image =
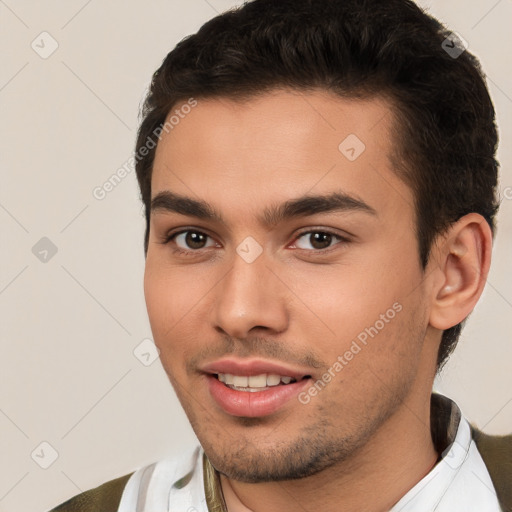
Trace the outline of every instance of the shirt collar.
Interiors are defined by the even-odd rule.
[[[456,403],[447,397],[437,393],[431,393],[431,399],[430,418],[431,434],[434,446],[437,452],[441,454],[454,442],[458,431],[462,415],[460,410]]]

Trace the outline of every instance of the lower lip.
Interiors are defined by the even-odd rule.
[[[229,388],[214,375],[207,375],[208,386],[211,395],[217,404],[227,413],[234,416],[245,417],[260,417],[269,415],[276,412],[297,395],[310,384],[311,379],[307,378],[300,381],[284,385],[273,386],[266,390],[253,392],[245,391],[239,391]]]

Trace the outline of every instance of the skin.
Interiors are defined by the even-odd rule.
[[[441,331],[458,323],[471,312],[482,291],[490,263],[491,231],[478,214],[466,215],[436,240],[427,269],[421,269],[415,232],[414,198],[411,189],[394,174],[389,159],[392,148],[392,107],[385,99],[348,100],[320,91],[277,90],[240,103],[223,98],[203,100],[158,143],[152,178],[152,198],[165,190],[208,202],[223,215],[225,224],[161,210],[152,211],[144,286],[149,318],[164,369],[210,461],[219,472],[229,512],[314,510],[381,511],[387,510],[429,472],[438,459],[430,434],[430,398]],[[226,414],[210,396],[202,366],[227,355],[280,362],[302,370],[316,381],[349,349],[354,339],[397,302],[402,308],[306,405],[294,398],[273,414],[255,419]],[[307,194],[327,194],[337,191],[361,199],[375,210],[375,214],[359,211],[319,213],[263,226],[256,220],[265,208]],[[367,148],[355,161],[349,161],[337,147],[350,134],[356,134]],[[248,235],[254,238],[264,251],[253,263],[247,263],[235,250]],[[208,235],[201,244],[193,245],[184,235],[164,244],[167,233],[188,229]],[[307,232],[332,233],[347,239],[328,238],[324,250]],[[175,251],[180,248],[192,251],[188,257]]]

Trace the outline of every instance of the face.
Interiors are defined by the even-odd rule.
[[[213,465],[229,477],[248,483],[309,476],[345,460],[366,444],[416,388],[428,318],[425,277],[419,262],[412,192],[390,169],[392,108],[385,100],[347,100],[320,91],[303,93],[282,90],[237,103],[225,98],[202,100],[165,134],[157,147],[152,178],[152,207],[145,277],[145,294],[151,326],[164,368],[201,443]]]

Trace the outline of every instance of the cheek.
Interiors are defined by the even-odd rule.
[[[332,346],[329,361],[334,377],[325,398],[333,403],[333,407],[337,404],[342,408],[347,418],[365,417],[372,408],[379,409],[384,402],[392,401],[410,387],[416,376],[421,360],[424,331],[418,326],[417,309],[409,304],[400,303],[401,309],[397,305],[395,313],[386,315],[386,308],[382,312],[388,322],[379,318],[370,320],[358,319],[357,334],[351,337],[342,337],[336,346]]]
[[[174,325],[188,313],[198,301],[202,291],[202,280],[198,278],[197,272],[182,266],[171,265],[164,251],[156,249],[153,253],[150,248],[147,256],[144,277],[144,292],[150,321],[158,330],[162,328],[170,329]]]
[[[212,286],[212,277],[206,273],[200,274],[197,270],[187,269],[170,265],[164,256],[148,252],[144,276],[144,291],[148,315],[154,341],[160,352],[160,358],[165,370],[174,383],[185,378],[185,362],[195,355],[205,341],[212,334],[206,332],[206,323],[204,311],[208,293]]]
[[[158,331],[162,328],[162,323],[166,321],[166,310],[173,311],[172,305],[169,303],[171,294],[167,293],[168,289],[165,278],[164,280],[160,273],[154,271],[153,266],[147,260],[144,277],[144,294],[149,318],[154,335],[156,336]]]
[[[172,349],[175,344],[166,343],[168,340],[179,339],[177,335],[180,325],[180,321],[187,313],[191,287],[183,287],[179,279],[175,277],[177,273],[162,271],[162,266],[156,263],[148,256],[144,277],[144,292],[149,319],[155,342],[161,352],[162,356]]]
[[[337,343],[349,342],[355,337],[378,322],[378,327],[382,330],[382,322],[388,323],[393,322],[400,305],[393,307],[394,304],[403,300],[404,292],[400,287],[398,280],[384,279],[380,276],[370,273],[369,269],[351,268],[338,271],[329,269],[323,274],[317,273],[312,280],[311,275],[305,275],[293,282],[302,284],[294,286],[294,293],[300,298],[305,297],[304,303],[308,306],[309,311],[304,311],[304,305],[296,311],[298,324],[308,320],[312,325],[317,324],[328,338],[335,339]],[[383,314],[385,319],[380,319]]]
[[[316,318],[311,317],[312,327],[317,323],[325,334],[323,350],[318,345],[318,350],[322,350],[321,358],[333,365],[341,355],[346,376],[373,368],[380,368],[379,372],[416,360],[419,356],[428,319],[425,315],[426,307],[423,301],[423,292],[421,282],[421,274],[414,268],[404,268],[401,276],[397,276],[397,265],[386,265],[382,259],[377,271],[369,268],[364,271],[347,273],[325,283],[321,293],[310,293],[308,304],[313,311],[318,311],[321,322]]]
[[[185,314],[182,312],[183,296],[174,292],[175,288],[172,280],[158,272],[154,272],[147,264],[144,279],[144,291],[149,320],[154,341],[160,352],[160,361],[175,390],[178,383],[184,377],[179,377],[180,365],[183,361],[185,348],[180,342],[181,338],[179,334],[180,319]]]

